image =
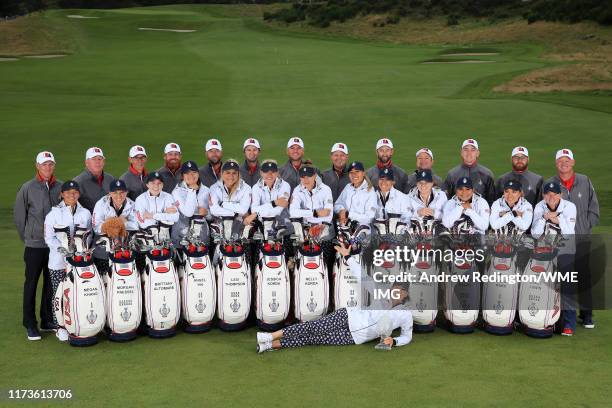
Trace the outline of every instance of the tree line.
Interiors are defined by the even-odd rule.
[[[303,0],[293,2],[291,7],[264,14],[264,19],[281,21],[286,23],[305,22],[313,26],[326,27],[333,22],[343,22],[359,16],[374,14],[387,14],[386,24],[396,24],[403,18],[408,16],[425,19],[437,16],[446,16],[448,25],[458,25],[462,18],[477,18],[486,17],[494,20],[520,16],[530,23],[541,20],[550,21],[559,21],[573,23],[589,19],[605,25],[612,25],[612,0],[340,0],[314,1]]]

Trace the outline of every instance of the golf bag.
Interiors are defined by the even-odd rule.
[[[207,244],[208,237],[206,233],[207,229],[206,220],[203,216],[197,215],[191,218],[190,226],[187,236],[181,243],[183,250],[178,263],[181,290],[182,308],[182,316],[186,324],[184,331],[190,333],[200,333],[210,330],[215,314],[217,293],[215,272],[209,254],[209,248]]]
[[[65,328],[69,334],[69,343],[74,346],[89,346],[97,343],[97,334],[103,330],[106,318],[105,309],[105,296],[104,285],[93,262],[92,251],[89,247],[89,230],[75,226],[73,237],[70,241],[70,227],[56,225],[54,229],[62,244],[59,250],[66,255],[66,275],[64,279],[59,285],[54,297],[54,312],[59,325]]]
[[[333,268],[334,290],[334,302],[335,310],[347,307],[354,307],[362,305],[362,299],[361,274],[358,274],[351,270],[344,258],[341,254],[336,253]],[[357,263],[362,264],[362,251],[363,245],[370,235],[370,227],[363,225],[359,226],[354,223],[352,225],[340,226],[337,227],[337,240],[340,245],[350,245],[351,251],[351,256]]]
[[[173,336],[176,332],[176,326],[180,318],[180,291],[178,274],[172,258],[173,254],[172,244],[170,238],[170,229],[172,224],[159,222],[159,224],[151,226],[145,229],[145,239],[147,243],[146,262],[144,273],[145,313],[149,336],[155,338],[164,338]]]
[[[538,282],[524,282],[520,284],[519,299],[519,317],[527,335],[540,338],[544,338],[553,336],[555,322],[559,320],[561,312],[561,305],[560,284],[556,282],[546,282],[542,280]],[[544,233],[540,239],[533,239],[533,252],[523,274],[525,277],[536,276],[545,273],[551,273],[557,270],[556,261],[561,235],[557,227],[552,224],[547,224]]]
[[[290,218],[294,229],[293,242],[297,248],[296,253],[294,277],[294,315],[301,322],[315,320],[323,316],[327,313],[329,301],[328,273],[323,254],[323,249],[318,238],[313,237],[310,233],[310,225],[304,222],[302,218]],[[324,231],[318,236],[327,236],[329,225],[323,224]]]
[[[450,331],[456,333],[472,333],[478,319],[480,308],[480,284],[474,281],[473,276],[477,269],[476,261],[460,260],[454,255],[452,260],[448,265],[450,275],[456,275],[459,281],[454,281],[445,282],[444,292],[445,298],[444,314]],[[466,217],[455,224],[451,231],[451,248],[454,254],[461,253],[458,251],[474,250],[481,236],[475,233],[471,219]]]
[[[517,274],[517,256],[518,246],[522,233],[511,223],[495,232],[495,236],[491,246],[491,258],[488,275],[497,279],[492,282],[484,282],[482,290],[482,313],[485,331],[493,334],[504,335],[512,333],[516,312],[519,283],[510,283],[503,278]]]
[[[265,330],[274,331],[282,328],[289,312],[291,297],[291,290],[288,270],[283,245],[283,234],[286,230],[285,225],[279,226],[275,225],[275,218],[262,218],[261,222],[263,231],[258,247],[259,251],[255,274],[256,286],[256,310],[257,326]]]
[[[413,318],[413,327],[415,332],[431,332],[435,329],[438,310],[438,284],[433,277],[437,276],[439,272],[439,265],[428,252],[434,247],[434,230],[438,224],[433,217],[419,217],[411,220],[409,231],[410,246],[418,251],[420,250],[418,259],[415,259],[410,268],[410,273],[414,280],[410,283],[408,306],[412,312]]]
[[[132,247],[126,239],[112,239],[105,235],[101,235],[98,241],[98,245],[102,245],[108,254],[110,265],[110,269],[106,278],[106,288],[107,324],[109,328],[108,338],[113,341],[128,341],[136,338],[142,315],[142,287],[140,274],[136,268],[135,255]]]
[[[242,226],[241,220],[234,217],[220,217],[220,222],[212,225],[213,236],[217,244],[213,263],[215,267],[217,278],[217,313],[219,320],[219,328],[226,331],[240,330],[246,326],[251,306],[251,269],[246,255],[247,245],[250,228]],[[241,228],[244,235],[240,235]]]

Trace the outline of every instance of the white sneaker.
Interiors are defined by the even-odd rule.
[[[257,332],[257,341],[259,344],[273,341],[273,338],[271,333],[261,332]]]
[[[271,351],[275,350],[272,347],[272,343],[271,341],[269,342],[259,343],[257,347],[257,352],[261,354],[267,351]]]
[[[56,336],[59,340],[63,342],[68,341],[69,337],[69,335],[66,329],[62,328],[58,328],[56,332]]]

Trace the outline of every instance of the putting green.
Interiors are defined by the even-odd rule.
[[[215,6],[179,6],[116,10],[53,10],[42,16],[51,25],[62,26],[75,53],[59,59],[24,59],[0,64],[0,119],[3,143],[0,186],[0,244],[5,274],[1,291],[5,312],[0,316],[1,388],[72,388],[75,403],[88,406],[170,404],[233,406],[246,402],[258,406],[297,406],[514,405],[608,405],[610,396],[612,313],[596,313],[598,328],[589,332],[579,328],[576,337],[537,341],[520,334],[497,338],[480,332],[462,337],[439,330],[430,335],[417,335],[411,346],[388,353],[374,352],[372,345],[255,354],[255,329],[234,333],[213,332],[198,336],[181,335],[163,342],[141,338],[130,344],[112,344],[106,341],[89,349],[73,349],[48,335],[40,342],[27,342],[21,324],[22,248],[12,225],[12,204],[19,185],[33,176],[33,158],[43,148],[56,153],[58,177],[65,180],[81,172],[86,148],[95,144],[105,150],[108,171],[118,177],[127,167],[127,150],[135,143],[147,147],[151,168],[160,167],[163,147],[169,140],[181,144],[185,158],[204,163],[203,148],[206,138],[220,137],[226,157],[240,157],[243,140],[249,135],[260,139],[263,156],[283,161],[286,139],[296,134],[306,141],[306,155],[322,168],[329,167],[328,150],[335,141],[347,142],[352,158],[373,164],[375,140],[386,135],[396,143],[395,162],[408,170],[414,167],[414,152],[424,145],[434,150],[438,175],[457,164],[460,142],[467,137],[477,138],[481,147],[481,162],[498,175],[508,170],[511,147],[521,144],[530,148],[531,169],[547,177],[554,174],[554,152],[563,146],[573,148],[578,170],[591,176],[599,196],[602,215],[600,233],[612,230],[612,190],[609,183],[612,117],[609,93],[586,93],[512,97],[491,93],[491,88],[519,73],[546,65],[536,57],[542,48],[532,44],[487,45],[487,51],[498,55],[444,56],[447,60],[476,59],[496,62],[476,64],[421,64],[457,51],[457,47],[399,45],[291,34],[265,27],[257,20],[220,13]],[[138,27],[197,30],[190,33],[142,30]],[[99,19],[72,19],[66,15],[95,16]]]

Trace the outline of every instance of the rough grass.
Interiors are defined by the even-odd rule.
[[[59,24],[54,24],[55,18],[48,14],[38,12],[11,20],[6,21],[0,20],[0,56],[16,56],[46,54],[54,54],[73,53],[77,46],[78,31],[75,25]]]
[[[612,29],[588,22],[573,24],[550,22],[538,22],[531,24],[522,19],[510,19],[498,21],[483,19],[462,20],[460,25],[448,26],[443,18],[424,19],[404,18],[398,24],[377,26],[387,18],[383,14],[361,17],[342,23],[333,23],[327,28],[323,29],[300,23],[290,25],[274,22],[267,23],[271,26],[297,32],[320,33],[336,36],[340,35],[361,39],[389,41],[394,43],[460,45],[471,46],[483,44],[522,42],[539,43],[545,47],[541,58],[550,64],[565,62],[572,63],[560,68],[543,68],[513,79],[494,90],[511,93],[565,91],[609,90],[612,86]]]

